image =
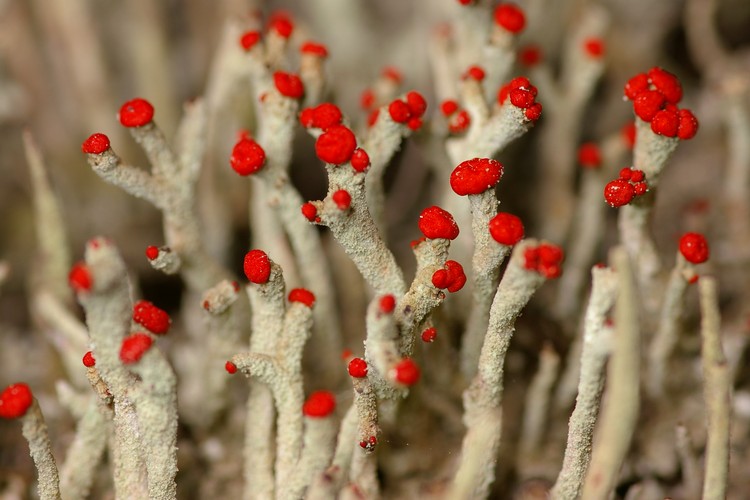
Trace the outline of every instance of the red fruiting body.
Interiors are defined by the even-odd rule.
[[[412,116],[410,107],[406,102],[396,99],[390,103],[388,108],[391,118],[394,122],[401,123],[407,123]]]
[[[408,120],[406,124],[409,129],[413,131],[417,131],[421,127],[423,123],[421,119],[422,118],[413,117]]]
[[[283,38],[289,38],[293,31],[294,25],[291,19],[287,13],[282,11],[280,11],[272,14],[268,24],[268,28]]]
[[[395,297],[389,294],[381,297],[379,303],[380,311],[384,313],[389,314],[393,312],[395,308],[396,302]]]
[[[153,340],[148,334],[138,332],[130,335],[123,340],[119,355],[120,360],[125,364],[132,364],[140,360],[144,353],[151,347]]]
[[[411,358],[405,358],[396,364],[393,369],[393,377],[397,383],[407,386],[410,386],[416,384],[420,378],[421,374],[418,366]]]
[[[445,265],[448,271],[450,282],[447,288],[449,292],[454,293],[460,291],[466,283],[467,279],[461,264],[452,260],[448,260]]]
[[[454,100],[449,99],[442,102],[440,106],[441,112],[446,118],[451,115],[457,111],[459,107],[458,103]]]
[[[305,108],[300,112],[299,119],[300,123],[306,128],[309,128],[313,126],[314,116],[314,108]]]
[[[374,106],[375,102],[375,95],[373,90],[368,88],[363,91],[360,98],[360,106],[365,110],[370,110]]]
[[[525,26],[525,16],[522,10],[513,4],[499,4],[494,12],[494,20],[497,25],[514,34],[516,34],[523,30]]]
[[[258,31],[248,31],[243,34],[240,39],[240,44],[245,51],[251,50],[260,40],[261,36]]]
[[[328,55],[328,51],[326,46],[322,44],[317,43],[310,41],[306,41],[300,48],[300,52],[303,54],[308,54],[316,56],[322,58],[326,58]]]
[[[439,269],[433,273],[432,279],[431,279],[433,286],[439,289],[444,289],[448,287],[449,281],[449,275],[447,269]]]
[[[370,127],[374,126],[378,119],[380,111],[380,109],[374,109],[368,116],[367,121],[368,127]]]
[[[412,115],[417,117],[421,117],[425,112],[427,107],[427,103],[425,99],[419,92],[415,91],[411,91],[406,94],[406,102],[409,108]]]
[[[632,201],[635,196],[635,191],[632,185],[627,180],[621,179],[616,179],[606,184],[604,191],[604,196],[607,203],[612,207],[618,207],[626,205]]]
[[[430,343],[434,342],[437,336],[437,332],[436,328],[432,327],[424,330],[421,335],[421,338],[423,342]]]
[[[499,90],[497,96],[497,101],[499,105],[504,105],[510,91],[510,87],[509,84],[508,84],[501,86]]]
[[[364,359],[360,358],[352,358],[348,365],[348,372],[351,377],[358,378],[363,378],[367,376],[368,371],[368,367],[367,363]]]
[[[366,440],[364,440],[359,443],[359,446],[367,451],[372,451],[375,447],[377,443],[377,439],[375,436],[371,436]],[[468,0],[459,0],[461,2],[466,1]],[[471,1],[473,0],[469,0],[467,1]]]
[[[69,285],[76,293],[89,291],[93,285],[91,276],[87,266],[82,261],[73,265],[68,275],[68,279]]]
[[[109,139],[105,134],[99,133],[94,133],[85,140],[82,144],[82,152],[89,154],[100,154],[106,151],[110,148],[110,143]]]
[[[649,123],[657,113],[663,108],[666,103],[666,100],[660,92],[651,90],[644,90],[637,95],[633,103],[633,108],[636,115],[643,120]]]
[[[562,273],[561,264],[564,256],[562,251],[558,246],[547,244],[542,244],[537,247],[531,247],[526,249],[524,253],[524,268],[537,272],[548,279],[558,278]]]
[[[589,38],[584,41],[583,46],[584,50],[590,57],[594,58],[598,58],[603,56],[605,52],[605,44],[601,39],[597,38]]]
[[[16,383],[5,388],[0,395],[0,418],[4,418],[8,419],[17,418],[24,416],[33,403],[33,395],[28,385],[24,383]]]
[[[369,156],[366,151],[360,148],[356,148],[351,156],[350,163],[354,170],[361,173],[364,172],[369,168],[370,162]]]
[[[630,171],[629,180],[634,183],[638,183],[642,182],[645,178],[645,175],[643,171],[631,168]]]
[[[154,260],[158,257],[159,253],[159,251],[158,247],[154,246],[148,246],[146,249],[145,254],[149,260]]]
[[[638,182],[634,184],[633,185],[635,196],[640,196],[644,194],[648,191],[648,186],[646,182]]]
[[[649,80],[647,74],[641,73],[629,79],[624,88],[624,94],[626,98],[630,100],[634,100],[641,92],[649,89]]]
[[[316,141],[315,148],[316,154],[320,160],[330,164],[339,165],[348,162],[352,157],[354,151],[357,145],[355,135],[350,129],[343,125],[336,125],[331,127],[318,137]]]
[[[346,360],[352,356],[352,351],[349,349],[344,349],[341,354],[341,359]]]
[[[462,133],[470,126],[471,120],[469,113],[465,110],[461,110],[461,111],[457,113],[450,117],[448,124],[449,132],[455,134]]]
[[[699,279],[699,275],[698,274],[694,274],[687,280],[688,284],[693,284],[697,283]]]
[[[601,154],[598,146],[594,143],[583,143],[578,150],[578,162],[585,168],[598,168],[601,164]]]
[[[246,176],[251,175],[259,171],[265,164],[266,157],[265,152],[259,144],[247,136],[243,136],[234,146],[230,159],[230,164],[233,170],[242,176]]]
[[[679,245],[679,251],[686,260],[694,264],[699,264],[708,260],[709,256],[709,247],[706,239],[701,233],[686,233],[680,238]]]
[[[699,125],[697,119],[689,109],[680,109],[678,112],[679,121],[677,135],[681,140],[689,140],[696,135]]]
[[[275,88],[284,96],[294,99],[300,99],[304,94],[304,86],[301,80],[297,75],[280,71],[276,71],[273,75]]]
[[[529,90],[524,89],[520,88],[510,90],[509,94],[511,103],[515,106],[521,108],[525,109],[531,107],[535,102],[535,95]]]
[[[87,351],[89,352],[86,352],[82,359],[82,361],[85,367],[90,368],[90,367],[94,367],[96,362],[94,357],[91,351]]]
[[[486,76],[485,72],[482,67],[478,66],[470,66],[461,78],[466,79],[472,79],[481,82]]]
[[[123,104],[119,111],[118,117],[121,124],[127,128],[138,127],[146,125],[152,121],[154,113],[154,108],[149,102],[141,98],[136,98]]]
[[[271,263],[267,253],[259,249],[255,249],[250,251],[245,255],[243,265],[244,272],[249,281],[256,284],[263,284],[268,282],[271,272]]]
[[[424,236],[430,239],[442,238],[452,240],[458,236],[459,232],[459,228],[455,221],[450,213],[437,206],[425,208],[420,215],[418,224],[420,230]]]
[[[135,303],[133,310],[133,320],[154,334],[166,334],[171,324],[171,319],[167,313],[150,302],[142,300]]]
[[[538,252],[539,264],[536,270],[545,277],[549,279],[557,278],[562,274],[562,270],[560,266],[563,260],[564,256],[562,249],[558,246],[547,244],[542,244],[537,248]]]
[[[527,78],[523,76],[519,76],[512,79],[508,84],[509,90],[518,89],[530,90],[535,97],[537,94],[537,90],[530,82]]]
[[[535,45],[529,45],[525,47],[520,49],[519,54],[519,59],[521,64],[526,67],[531,67],[536,65],[542,60],[542,55],[540,47]]]
[[[403,78],[401,72],[395,67],[390,66],[384,68],[382,72],[382,76],[387,79],[392,80],[395,84],[400,84]]]
[[[636,128],[634,122],[630,122],[624,126],[621,130],[621,135],[627,146],[630,148],[634,146],[636,138]]]
[[[300,117],[300,121],[303,126],[319,128],[325,130],[333,126],[341,123],[343,116],[340,109],[335,105],[331,103],[324,103],[311,108],[307,108],[302,111]]]
[[[462,5],[468,5],[472,3],[473,3],[474,0],[458,0],[458,2]]]
[[[332,199],[339,209],[344,210],[348,210],[351,205],[351,197],[347,190],[338,190],[332,194]]]
[[[321,418],[326,417],[332,414],[336,407],[336,403],[335,396],[330,391],[315,391],[308,397],[303,406],[303,414],[308,417],[315,418]]]
[[[316,299],[314,294],[310,291],[304,288],[296,288],[291,290],[288,296],[289,302],[296,302],[301,303],[308,307],[308,308],[312,308],[314,304]]]
[[[307,218],[311,222],[320,222],[320,218],[317,215],[317,209],[313,203],[309,202],[303,204],[301,208],[301,212],[305,218]]]
[[[229,361],[228,360],[225,364],[225,370],[230,374],[235,374],[237,371],[237,367],[233,362]]]
[[[525,110],[524,114],[527,119],[534,122],[540,118],[542,111],[542,107],[540,103],[536,103],[531,106]]]
[[[648,77],[653,87],[663,95],[669,103],[676,104],[682,99],[682,87],[677,77],[671,73],[658,67],[653,67],[648,72]]]
[[[448,272],[448,292],[455,293],[463,288],[466,283],[466,275],[463,266],[454,260],[449,260],[445,262],[445,267]]]
[[[498,161],[488,158],[476,158],[464,161],[457,166],[453,171],[450,177],[450,184],[454,192],[460,196],[480,194],[496,186],[503,174],[503,167]]]
[[[619,178],[625,180],[630,180],[633,174],[633,169],[630,167],[625,167],[619,171]]]
[[[444,269],[441,269],[435,272],[432,277],[432,282],[435,287],[441,289],[448,289],[449,292],[454,293],[462,289],[466,282],[466,276],[460,263],[452,260],[446,261]]]
[[[651,128],[654,133],[667,137],[676,137],[678,133],[679,121],[679,116],[676,111],[668,109],[664,109],[657,112],[654,116],[651,122]]]
[[[500,244],[508,246],[513,246],[524,237],[524,227],[520,218],[512,214],[501,212],[491,219],[489,223],[489,230],[493,239]]]

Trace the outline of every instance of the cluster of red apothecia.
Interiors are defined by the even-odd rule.
[[[536,102],[537,88],[531,84],[526,77],[521,76],[513,79],[505,85],[500,88],[497,98],[500,105],[504,104],[508,98],[513,105],[524,110],[525,117],[531,121],[536,121],[540,118],[542,110],[541,104]]]
[[[605,186],[604,195],[606,202],[613,207],[618,207],[629,204],[635,198],[644,194],[648,191],[648,185],[645,179],[645,175],[643,171],[628,167],[621,169],[618,178],[610,182]]]
[[[681,85],[677,77],[671,73],[659,67],[653,67],[646,73],[640,73],[629,80],[624,87],[625,97],[633,102],[633,108],[636,115],[642,120],[651,124],[651,128],[654,133],[667,137],[685,140],[692,139],[698,130],[698,121],[691,111],[687,109],[680,109],[677,105],[682,98],[683,92]]]

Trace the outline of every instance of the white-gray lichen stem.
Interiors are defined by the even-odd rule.
[[[275,490],[274,462],[275,458],[274,435],[274,423],[276,419],[276,411],[270,386],[252,378],[250,382],[250,394],[248,398],[245,428],[245,437],[243,473],[245,484],[243,496],[244,500],[273,498]],[[282,334],[285,305],[285,286],[281,268],[271,260],[271,272],[268,282],[260,285],[250,284],[246,289],[252,307],[252,334],[250,344],[250,351],[271,356],[275,351],[276,341]]]
[[[91,490],[97,468],[100,463],[107,444],[108,437],[112,431],[112,409],[97,395],[89,395],[89,400],[84,412],[77,424],[75,436],[67,451],[65,460],[60,469],[60,488],[62,497],[71,499],[88,497]]]
[[[597,439],[593,447],[590,467],[586,475],[582,492],[582,498],[607,499],[616,486],[622,464],[630,447],[638,416],[640,405],[640,333],[638,321],[638,299],[636,286],[629,256],[623,247],[617,247],[610,252],[610,262],[618,277],[619,288],[614,312],[615,332],[613,343],[613,350],[607,373],[607,398],[601,417]]]
[[[320,237],[315,228],[308,225],[299,211],[304,199],[292,184],[288,174],[299,105],[296,100],[283,96],[275,89],[266,93],[260,107],[262,119],[258,134],[258,141],[266,152],[267,163],[256,176],[263,181],[266,202],[275,210],[287,236],[296,261],[296,268],[304,286],[315,293],[317,304],[314,313],[314,334],[312,343],[321,358],[321,370],[330,381],[336,380],[338,372],[334,373],[330,367],[335,366],[335,357],[341,349],[341,329],[336,311],[334,287],[330,269]]]
[[[678,424],[675,429],[675,446],[679,460],[683,479],[682,483],[684,493],[687,498],[699,498],[701,494],[702,483],[701,464],[694,450],[690,434],[688,428],[682,424]]]
[[[333,456],[337,430],[336,422],[333,416],[325,417],[308,417],[304,418],[305,426],[303,449],[294,474],[290,479],[292,483],[286,492],[286,496],[280,498],[287,498],[291,500],[302,498],[305,491],[316,477],[329,465]]]
[[[367,377],[362,378],[352,378],[354,398],[353,405],[356,409],[356,413],[358,421],[357,430],[357,438],[356,443],[362,448],[362,452],[370,453],[374,451],[379,433],[377,399],[371,383]]]
[[[92,279],[91,291],[80,291],[77,298],[85,310],[87,323],[98,370],[114,398],[114,439],[111,445],[113,454],[115,495],[119,497],[147,497],[146,472],[140,431],[134,403],[130,395],[130,388],[137,383],[136,378],[120,363],[119,354],[122,341],[129,331],[132,313],[129,286],[124,263],[113,244],[105,238],[94,238],[86,244],[85,261]]]
[[[415,276],[407,292],[400,300],[394,314],[399,333],[399,351],[401,356],[412,357],[414,350],[418,329],[425,320],[445,299],[445,292],[438,289],[432,284],[432,276],[438,270],[443,268],[447,259],[450,240],[440,238],[440,239],[420,241],[413,248],[417,263]]]
[[[329,188],[329,196],[321,202],[313,202],[322,223],[330,228],[332,234],[355,264],[365,279],[378,295],[392,294],[397,297],[403,296],[407,289],[401,268],[397,264],[393,255],[384,242],[369,212],[365,194],[365,176],[353,170],[349,163],[341,165],[327,165]],[[351,204],[348,210],[340,210],[331,199],[331,194],[338,189],[345,189],[351,197]]]
[[[152,173],[123,163],[111,148],[100,154],[87,154],[89,165],[105,181],[121,188],[133,196],[147,200],[162,212],[165,238],[168,246],[180,256],[182,263],[182,274],[191,290],[200,294],[221,279],[230,277],[230,273],[209,256],[202,241],[195,199],[195,187],[205,143],[197,137],[205,135],[205,108],[200,100],[188,106],[180,139],[187,140],[184,151],[174,152],[167,143],[162,132],[154,122],[130,130],[132,135],[141,146],[152,164]]]
[[[538,452],[547,427],[552,423],[548,421],[551,393],[557,378],[560,362],[560,358],[551,345],[545,344],[542,348],[539,357],[539,366],[535,375],[531,381],[526,395],[524,409],[524,416],[520,440],[520,447],[521,453],[526,459],[533,458]]]
[[[241,340],[243,328],[239,323],[237,315],[231,312],[239,296],[239,283],[223,280],[204,293],[201,299],[202,309],[202,330],[204,337],[201,341],[200,353],[184,352],[189,357],[190,371],[197,372],[191,375],[183,375],[183,382],[179,386],[178,401],[186,422],[197,428],[208,429],[226,408],[229,397],[228,391],[229,377],[219,368],[234,353],[241,349]]]
[[[565,272],[561,278],[557,290],[557,298],[555,302],[555,315],[565,321],[571,321],[579,313],[588,280],[590,266],[594,263],[596,252],[605,231],[607,206],[603,199],[602,195],[608,176],[618,171],[627,150],[621,133],[605,138],[601,145],[602,165],[595,169],[585,168],[582,174],[578,203],[568,239],[569,244],[566,250],[566,261]]]
[[[404,391],[394,386],[393,380],[389,376],[391,370],[401,358],[398,327],[394,317],[393,310],[388,311],[381,308],[381,297],[376,297],[368,306],[366,327],[367,333],[367,338],[365,342],[365,359],[368,365],[368,377],[379,399],[392,402],[404,395]]]
[[[277,337],[268,339],[269,343],[272,339],[275,344],[268,346],[273,350],[267,354],[253,351],[237,354],[230,359],[238,370],[255,378],[269,387],[277,410],[275,464],[275,488],[277,497],[285,497],[288,493],[302,446],[303,432],[302,406],[304,401],[304,394],[301,371],[302,350],[309,336],[312,325],[312,312],[309,305],[299,302],[291,302],[287,307]],[[273,273],[268,283],[261,284],[257,289],[262,290],[268,286],[273,301],[278,304],[279,290],[283,290],[283,279],[277,266],[271,263]],[[252,419],[254,415],[248,414],[248,425],[253,425]],[[246,484],[246,488],[251,488],[252,484]]]
[[[542,223],[541,235],[553,241],[563,241],[568,233],[574,211],[575,197],[574,189],[576,148],[579,140],[582,117],[605,68],[606,59],[604,55],[592,56],[584,48],[585,39],[602,37],[607,29],[609,16],[602,7],[591,4],[583,7],[576,17],[575,24],[564,49],[556,96],[544,99],[546,122],[543,130],[541,170],[541,183],[537,213]]]
[[[36,398],[34,398],[32,404],[22,418],[22,432],[29,445],[30,453],[38,473],[38,492],[40,500],[60,500],[59,476],[57,466],[52,451],[46,424]]]
[[[676,264],[671,273],[664,292],[658,327],[648,350],[648,374],[646,387],[652,397],[657,398],[662,397],[665,389],[664,385],[668,372],[669,360],[679,340],[681,331],[680,327],[684,306],[684,301],[691,276],[697,278],[692,265],[678,252],[676,258]]]
[[[611,338],[610,328],[606,326],[606,316],[614,304],[617,294],[617,275],[609,268],[600,268],[594,267],[591,272],[592,276],[592,288],[585,316],[582,343],[578,389],[575,407],[569,421],[567,442],[561,470],[555,483],[550,492],[550,499],[558,499],[579,498],[585,476],[589,466],[595,426],[599,412],[601,395],[604,387],[604,368],[610,350]]]
[[[515,247],[507,269],[500,283],[491,308],[488,329],[480,355],[477,373],[468,389],[464,393],[464,420],[467,430],[463,443],[459,465],[450,493],[455,498],[485,498],[494,479],[495,462],[500,442],[502,412],[503,370],[505,358],[515,327],[516,319],[535,292],[545,280],[541,275],[524,267],[524,251],[536,245],[536,240],[524,240]]]
[[[34,213],[34,226],[37,244],[37,264],[31,268],[34,273],[32,277],[37,287],[44,287],[59,300],[68,305],[71,301],[71,296],[67,284],[67,274],[70,268],[71,262],[68,239],[66,234],[64,220],[59,202],[48,179],[47,169],[40,150],[33,136],[29,130],[24,130],[23,135],[24,149],[31,179]]]
[[[732,388],[731,377],[721,343],[720,327],[720,315],[716,280],[712,277],[702,277],[699,282],[701,317],[701,336],[702,342],[701,351],[707,426],[707,440],[705,456],[705,469],[702,498],[709,500],[719,500],[725,498],[728,481],[731,410],[731,392]]]
[[[621,244],[625,246],[631,259],[646,315],[650,317],[655,315],[659,306],[658,276],[662,266],[651,232],[651,215],[660,178],[666,164],[680,141],[676,138],[670,138],[655,134],[651,129],[650,124],[636,117],[636,141],[634,147],[633,167],[644,172],[649,192],[639,197],[620,209],[618,223]]]
[[[273,444],[274,430],[274,423],[276,419],[276,413],[270,388],[264,384],[254,381],[250,385],[250,392],[246,406],[247,412],[243,453],[244,462],[243,467],[243,475],[245,483],[243,498],[247,500],[260,500],[274,497],[274,464],[275,452]]]
[[[476,374],[478,359],[487,329],[491,304],[497,288],[500,266],[510,252],[511,247],[499,244],[491,238],[489,230],[489,221],[495,216],[499,202],[493,188],[480,194],[468,196],[471,208],[472,220],[471,226],[474,239],[474,250],[472,258],[471,288],[472,296],[471,312],[468,317],[466,329],[462,339],[461,354],[461,370],[468,381]]]
[[[131,393],[135,404],[141,439],[148,477],[148,498],[175,499],[177,495],[175,478],[177,471],[177,411],[176,376],[168,362],[156,347],[151,347],[138,362],[131,366],[131,370],[140,377],[140,381]]]

